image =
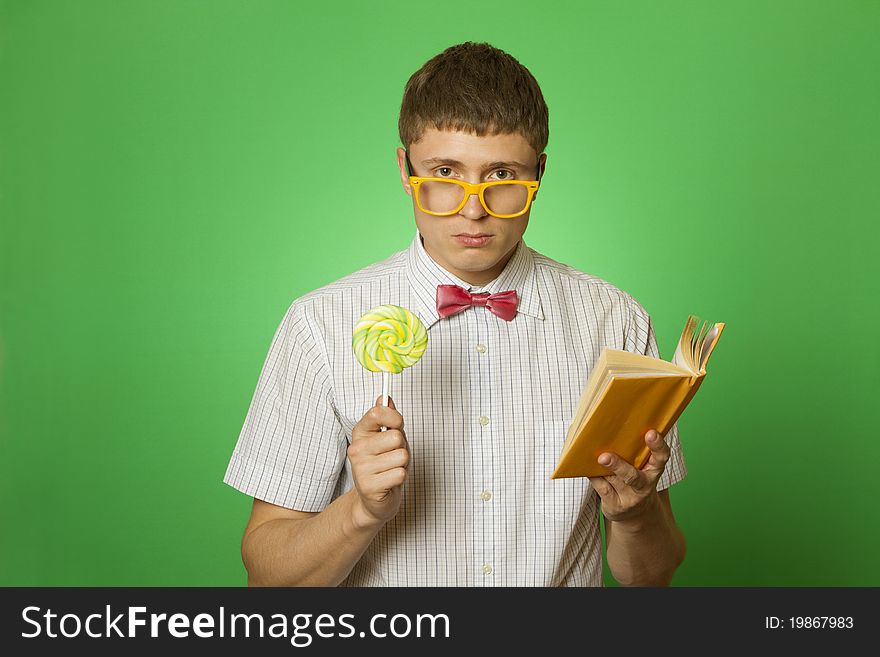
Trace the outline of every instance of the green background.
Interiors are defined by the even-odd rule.
[[[628,290],[653,314],[662,355],[669,357],[688,312],[728,323],[699,396],[680,422],[689,476],[670,493],[690,550],[673,583],[693,586],[880,585],[876,409],[878,387],[878,153],[880,149],[880,3],[865,1],[633,2],[509,3],[481,6],[344,2],[1,2],[0,7],[0,386],[0,585],[244,585],[238,545],[251,500],[221,483],[274,331],[292,299],[407,246],[414,233],[411,205],[400,186],[395,161],[397,115],[404,83],[424,61],[451,44],[485,40],[517,57],[541,83],[551,116],[546,177],[525,238],[531,247]]]

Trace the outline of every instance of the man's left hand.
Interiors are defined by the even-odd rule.
[[[636,519],[657,502],[656,484],[663,472],[670,457],[670,449],[663,438],[658,432],[652,429],[645,434],[645,441],[650,450],[650,458],[642,469],[638,470],[614,453],[602,453],[598,459],[600,464],[611,470],[613,474],[600,477],[589,477],[591,484],[601,498],[603,515],[610,521],[623,521]]]

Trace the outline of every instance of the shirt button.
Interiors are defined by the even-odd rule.
[[[493,571],[492,566],[488,564],[484,564],[482,568],[482,571],[487,575],[491,574]]]
[[[485,426],[489,424],[489,418],[486,416],[480,416],[479,419],[479,423],[483,426]]]
[[[489,501],[492,497],[492,496],[491,492],[485,490],[481,492],[480,497],[483,501]]]
[[[482,344],[478,344],[476,347],[476,351],[481,354],[486,352],[487,350],[486,346]]]

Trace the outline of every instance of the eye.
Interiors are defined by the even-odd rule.
[[[509,170],[501,169],[496,171],[495,170],[496,179],[501,180],[510,180],[515,179],[516,175]]]
[[[452,172],[452,168],[443,166],[445,167],[439,167],[436,171],[435,169],[435,174],[439,177],[449,177]]]

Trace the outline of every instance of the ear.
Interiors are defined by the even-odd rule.
[[[406,161],[405,162],[406,150],[400,147],[396,149],[397,161],[403,187],[406,193],[410,196],[412,196],[412,187],[409,181],[409,177],[407,172]]]
[[[542,153],[538,158],[539,170],[540,178],[542,181],[545,173],[546,163],[547,156],[546,153]],[[533,198],[533,202],[537,199],[540,188],[535,192]]]

